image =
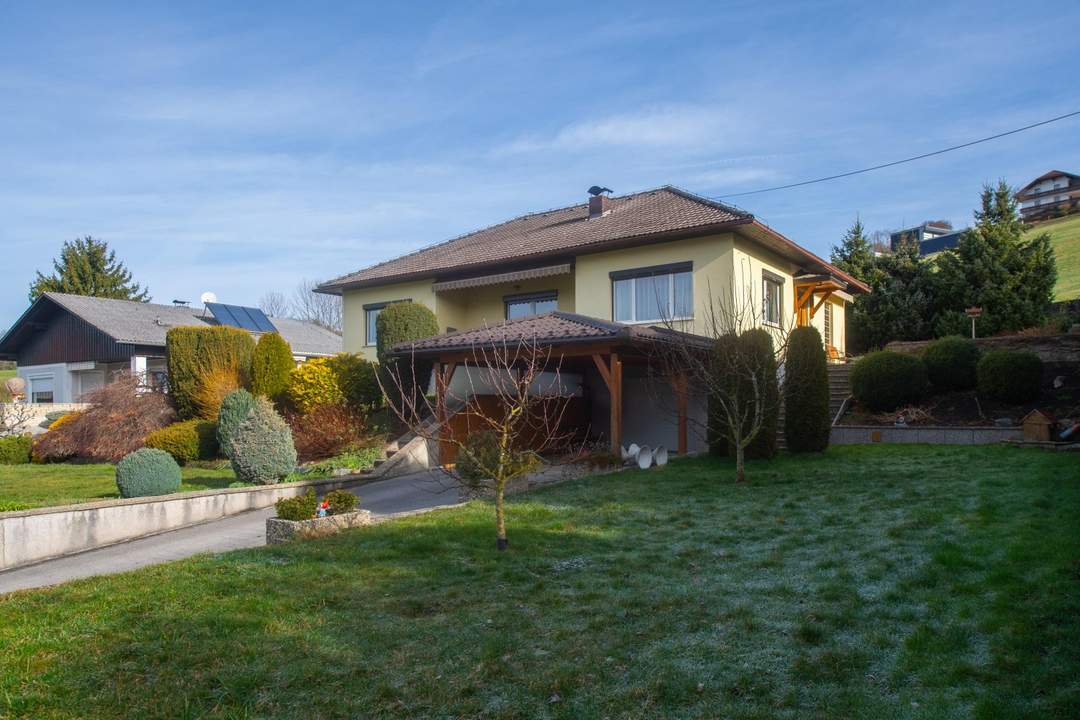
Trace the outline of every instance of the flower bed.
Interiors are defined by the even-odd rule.
[[[346,529],[373,524],[374,520],[371,512],[367,510],[360,510],[352,512],[297,521],[289,520],[275,517],[266,519],[266,544],[271,545],[286,542],[292,539],[318,537],[332,534]]]

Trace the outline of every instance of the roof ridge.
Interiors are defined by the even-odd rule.
[[[588,203],[574,203],[569,205],[521,214],[514,217],[469,231],[450,238],[423,246],[413,251],[384,260],[320,283],[320,287],[329,286],[345,281],[350,277],[363,272],[368,271],[424,253],[449,244],[468,239],[470,237],[528,219],[575,209],[588,207]],[[733,214],[753,219],[753,215],[745,211],[737,209],[695,194],[670,184],[663,185],[620,195],[614,195],[610,199],[622,201],[662,191],[667,191],[693,201]]]

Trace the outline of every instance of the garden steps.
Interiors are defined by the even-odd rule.
[[[834,419],[840,411],[844,403],[851,394],[850,377],[851,363],[839,363],[827,365],[828,373],[830,397],[830,414]]]

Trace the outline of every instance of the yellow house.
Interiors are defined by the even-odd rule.
[[[842,358],[845,352],[844,315],[853,293],[868,292],[867,286],[755,219],[751,214],[670,186],[614,198],[600,193],[575,206],[525,215],[355,272],[323,284],[318,290],[344,296],[344,349],[375,360],[376,318],[385,305],[409,299],[432,309],[442,330],[450,334],[558,312],[595,319],[609,328],[664,325],[697,334],[709,335],[708,318],[717,307],[739,307],[753,323],[779,330],[812,323],[821,333],[831,357]],[[622,422],[625,436],[634,441],[634,410],[626,404],[619,419],[613,416],[609,432]],[[680,436],[681,450],[688,442]]]
[[[375,358],[375,319],[384,305],[407,299],[429,306],[445,331],[462,330],[556,310],[624,323],[652,323],[675,320],[688,331],[701,330],[709,305],[722,301],[753,304],[762,325],[814,324],[838,356],[845,354],[844,313],[852,293],[867,292],[866,286],[762,223],[749,214],[668,185],[655,190],[619,197],[596,196],[579,205],[524,216],[328,281],[319,290],[344,296],[344,350]]]

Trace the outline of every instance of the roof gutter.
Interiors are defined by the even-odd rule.
[[[590,244],[563,248],[505,259],[456,266],[439,270],[428,270],[349,282],[331,282],[320,285],[313,291],[325,294],[340,295],[346,290],[375,287],[413,280],[439,277],[439,275],[465,273],[506,264],[510,262],[519,263],[523,260],[543,260],[555,257],[571,257],[659,242],[671,241],[731,230],[736,227],[757,222],[751,215],[735,220],[657,233],[622,237]]]

